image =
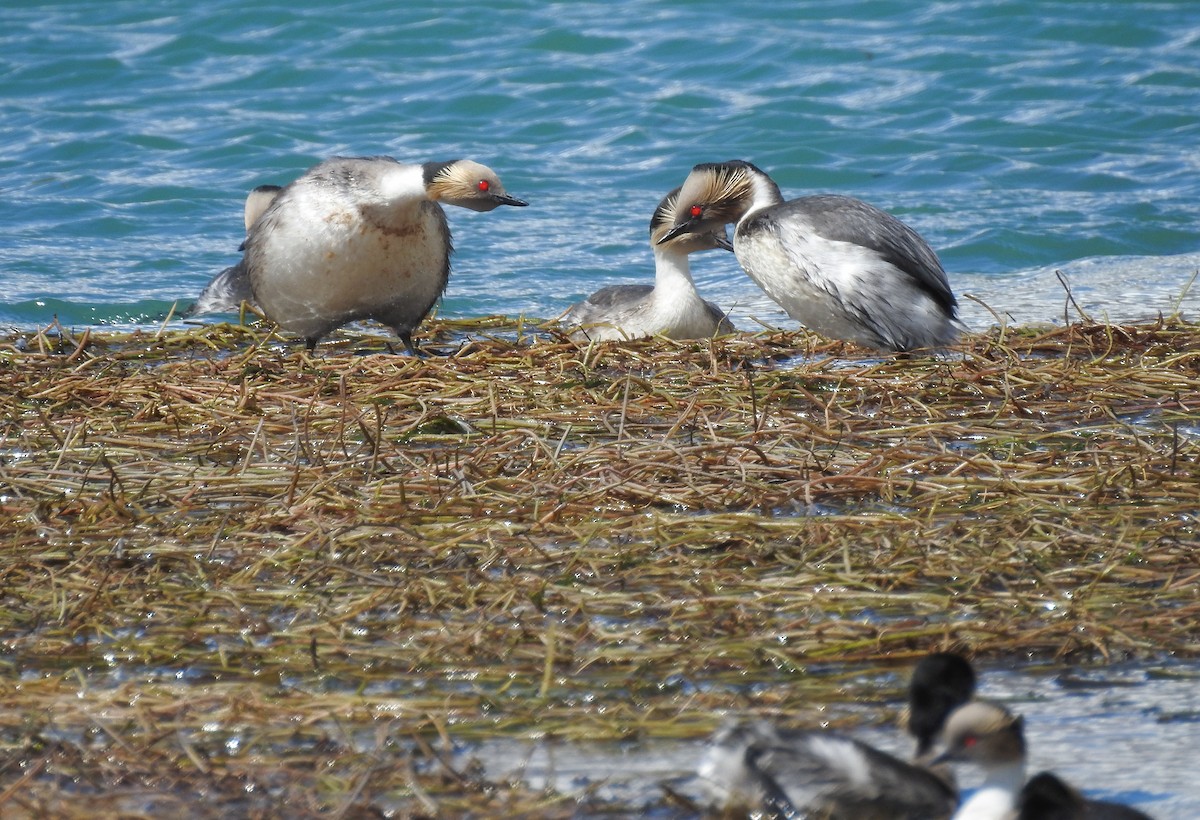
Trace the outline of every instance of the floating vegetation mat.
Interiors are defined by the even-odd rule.
[[[574,345],[545,329],[498,320],[430,323],[424,359],[390,353],[382,337],[339,336],[310,353],[261,329],[216,325],[123,336],[42,332],[0,340],[0,699],[0,812],[2,816],[556,816],[655,809],[608,804],[586,787],[571,795],[499,779],[470,759],[471,744],[552,736],[564,742],[700,740],[730,712],[781,717],[800,725],[881,718],[897,704],[912,661],[934,648],[959,648],[990,664],[1038,659],[1096,663],[1200,654],[1196,520],[1200,510],[1200,327],[1175,322],[990,332],[940,357],[878,357],[801,333],[766,332],[707,341]]]

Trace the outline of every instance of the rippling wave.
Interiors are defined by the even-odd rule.
[[[646,225],[656,202],[698,162],[744,157],[772,173],[787,195],[828,191],[852,194],[892,211],[919,229],[940,252],[957,291],[975,293],[1021,322],[1061,319],[1062,294],[1051,271],[1060,267],[1098,310],[1119,319],[1200,304],[1185,284],[1200,265],[1200,117],[1200,10],[1192,4],[1165,2],[1094,3],[944,2],[921,6],[884,0],[782,4],[767,2],[448,3],[438,12],[367,0],[329,5],[301,0],[285,5],[95,2],[0,9],[0,180],[10,217],[0,248],[0,321],[17,327],[44,322],[56,314],[83,324],[153,324],[173,301],[185,303],[238,253],[243,194],[257,183],[284,183],[327,155],[387,153],[411,161],[469,156],[492,166],[531,208],[484,217],[451,208],[458,254],[443,314],[552,316],[598,286],[652,275]],[[750,316],[788,323],[725,253],[694,259],[705,296],[729,306],[745,328]],[[973,303],[963,303],[968,323],[986,327],[992,317]]]

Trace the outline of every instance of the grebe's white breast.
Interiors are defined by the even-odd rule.
[[[281,191],[254,225],[246,244],[246,264],[255,299],[267,315],[285,329],[300,334],[313,346],[320,337],[346,322],[371,318],[391,326],[411,351],[411,332],[429,312],[446,287],[450,272],[451,236],[440,201],[478,211],[526,203],[507,195],[493,171],[467,159],[446,163],[404,164],[387,157],[335,158],[319,164]]]

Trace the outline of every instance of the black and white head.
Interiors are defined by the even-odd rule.
[[[493,210],[501,205],[526,206],[527,202],[508,195],[497,174],[488,167],[470,160],[459,159],[446,162],[432,162],[423,164],[424,180],[428,197],[432,200],[481,212]]]
[[[666,195],[658,205],[650,221],[651,245],[660,245],[688,254],[698,251],[718,248],[732,251],[733,247],[728,238],[724,223],[712,227],[711,229],[695,233],[680,233],[666,241],[662,241],[677,221],[679,205],[679,195],[681,188],[677,187]]]
[[[939,762],[968,762],[987,768],[1018,763],[1024,760],[1026,752],[1022,719],[1000,705],[982,701],[974,701],[957,708],[948,718],[942,735],[944,752],[938,758]]]
[[[772,204],[781,200],[778,188],[766,173],[746,161],[735,160],[727,162],[698,164],[694,167],[680,189],[674,225],[659,242],[664,242],[686,233],[701,233],[713,230],[716,226],[738,222],[756,202]]]

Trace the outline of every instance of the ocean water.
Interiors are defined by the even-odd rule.
[[[458,251],[442,315],[551,317],[600,286],[653,276],[646,226],[655,205],[697,162],[743,158],[769,171],[789,196],[822,191],[852,194],[893,212],[919,230],[940,253],[956,293],[976,296],[1009,322],[1064,321],[1065,294],[1055,271],[1064,272],[1080,305],[1098,318],[1139,319],[1179,309],[1195,317],[1200,287],[1187,288],[1200,265],[1200,5],[1190,2],[903,2],[899,0],[609,2],[444,2],[434,9],[378,0],[273,3],[69,0],[0,7],[0,189],[6,217],[0,239],[0,327],[29,328],[58,319],[72,327],[157,325],[173,303],[188,304],[214,273],[237,260],[243,197],[255,184],[287,182],[329,155],[387,154],[412,161],[469,157],[492,166],[529,207],[480,214],[449,208]],[[698,285],[745,329],[792,324],[722,252],[693,256]],[[995,321],[981,304],[962,298],[966,324],[983,330]]]

